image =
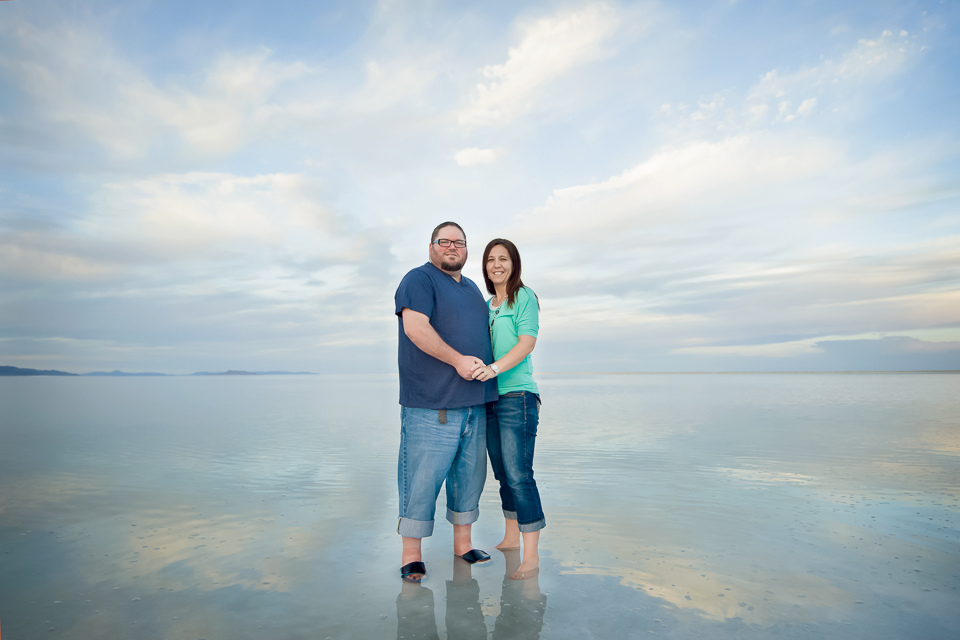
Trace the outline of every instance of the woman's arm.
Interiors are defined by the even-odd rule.
[[[537,338],[529,335],[520,335],[517,344],[500,359],[494,362],[498,367],[501,373],[509,370],[516,366],[534,350],[536,344]],[[485,380],[492,379],[496,375],[489,366],[483,366],[476,369],[473,373],[473,379]]]

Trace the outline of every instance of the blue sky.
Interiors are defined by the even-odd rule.
[[[183,372],[225,370],[395,371],[396,327],[392,295],[404,272],[426,261],[429,232],[443,219],[463,224],[473,252],[464,273],[480,283],[479,257],[488,238],[514,239],[524,258],[525,280],[541,297],[542,325],[535,366],[542,371],[714,371],[960,369],[960,40],[957,2],[438,2],[310,3],[61,2],[9,0],[0,8],[0,362],[34,368]]]

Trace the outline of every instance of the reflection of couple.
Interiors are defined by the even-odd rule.
[[[467,257],[466,235],[458,224],[446,221],[434,229],[429,247],[429,262],[407,273],[394,296],[399,323],[399,357],[401,420],[401,439],[398,469],[400,508],[398,531],[403,540],[401,576],[408,581],[419,581],[426,573],[421,551],[421,539],[433,534],[436,498],[446,480],[447,518],[454,527],[454,553],[469,564],[490,561],[490,555],[472,547],[471,526],[479,517],[478,502],[485,482],[487,450],[500,490],[506,531],[499,550],[524,548],[522,560],[509,577],[522,580],[535,576],[539,563],[537,544],[545,521],[532,469],[540,400],[529,356],[536,344],[539,306],[534,292],[522,285],[520,256],[512,241],[500,239],[491,240],[484,252],[482,268],[487,291],[494,296],[485,304],[476,284],[460,274]]]
[[[499,611],[492,638],[520,638],[534,640],[539,637],[542,627],[547,597],[541,593],[536,574],[522,583],[509,579],[518,569],[521,562],[520,550],[512,549],[504,551],[506,570],[502,587]],[[446,582],[446,632],[448,638],[485,640],[488,636],[481,601],[479,585],[472,577],[470,564],[455,559],[452,579]],[[434,640],[439,638],[434,609],[434,596],[431,590],[417,583],[405,582],[397,599],[397,638],[407,640],[419,639]]]

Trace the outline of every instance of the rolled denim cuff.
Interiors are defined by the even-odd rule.
[[[455,512],[448,508],[447,509],[446,516],[448,521],[452,524],[457,525],[467,525],[472,524],[478,520],[479,516],[479,508],[473,510],[468,512]]]
[[[542,518],[534,523],[522,524],[518,524],[518,528],[521,533],[531,533],[545,528],[545,520],[546,519]]]
[[[428,537],[432,535],[434,528],[434,521],[419,521],[403,517],[399,517],[397,532],[403,537],[418,538]]]
[[[517,520],[517,515],[516,511],[509,511],[505,509],[503,509],[503,514],[505,519],[512,520]]]

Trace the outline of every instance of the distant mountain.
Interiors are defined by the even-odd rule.
[[[171,377],[180,374],[168,374],[152,372],[136,373],[130,373],[117,370],[110,372],[93,372],[82,374],[78,374],[54,370],[40,370],[10,366],[0,366],[0,376],[82,376],[105,377]],[[298,372],[276,371],[254,372],[235,370],[231,370],[223,372],[199,372],[188,375],[197,376],[242,376],[265,375],[318,375],[311,372]]]
[[[77,376],[78,374],[71,373],[55,370],[39,370],[27,368],[22,368],[11,366],[0,366],[0,376]]]
[[[253,372],[237,370],[230,370],[223,372],[197,372],[190,375],[197,376],[222,376],[261,375],[316,375],[315,373],[309,372],[295,372],[279,371]]]
[[[121,377],[139,377],[162,376],[169,376],[169,374],[151,372],[137,373],[133,373],[123,372],[119,370],[115,370],[111,372],[93,372],[81,374],[83,376],[98,376]]]

